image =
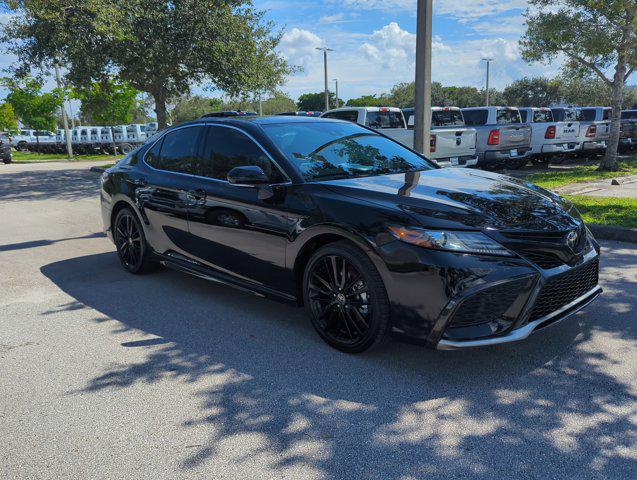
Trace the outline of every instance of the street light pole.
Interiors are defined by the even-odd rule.
[[[73,160],[73,152],[71,139],[70,132],[68,124],[68,119],[65,106],[63,101],[61,106],[65,136],[68,160]],[[56,82],[59,90],[62,91],[62,85],[60,69],[59,63],[56,60],[55,65]]]
[[[490,102],[490,63],[495,60],[492,58],[483,58],[482,60],[486,62],[486,106],[489,106]]]
[[[415,80],[415,110],[414,149],[426,155],[430,155],[431,107],[431,67],[432,45],[432,0],[418,0],[417,13],[416,65]]]
[[[336,108],[339,108],[340,106],[338,88],[338,79],[334,79],[335,85],[336,104]]]
[[[333,50],[326,47],[318,47],[315,49],[323,51],[324,61],[324,75],[325,97],[325,111],[329,110],[329,94],[328,77],[327,56],[327,52]]]

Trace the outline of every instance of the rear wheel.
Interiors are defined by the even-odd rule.
[[[126,143],[119,145],[119,151],[123,154],[125,155],[129,153],[134,149],[133,145]]]
[[[516,170],[526,165],[527,161],[526,157],[523,159],[514,159],[507,163],[507,168]]]
[[[124,208],[117,213],[113,228],[113,237],[116,245],[118,256],[123,267],[131,273],[136,274],[143,273],[149,270],[153,266],[152,257],[152,253],[146,241],[142,227],[137,217],[133,211],[128,208]]]
[[[311,257],[304,274],[304,299],[306,310],[317,332],[330,346],[347,353],[359,353],[380,345],[388,338],[390,327],[389,303],[383,282],[376,268],[366,254],[348,242],[342,241],[322,247]]]

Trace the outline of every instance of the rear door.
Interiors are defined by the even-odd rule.
[[[136,183],[136,193],[143,219],[147,226],[147,237],[154,249],[160,254],[170,254],[189,255],[188,220],[188,206],[197,200],[198,181],[196,177],[202,139],[206,127],[200,125],[183,127],[170,131],[154,144],[144,157],[144,161],[149,167],[145,175],[132,180]]]

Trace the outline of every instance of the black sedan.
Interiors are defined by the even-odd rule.
[[[102,175],[101,205],[105,229],[116,245],[121,264],[129,272],[139,274],[158,264],[263,296],[303,305],[317,332],[328,344],[345,352],[360,352],[383,343],[390,335],[407,337],[434,348],[449,349],[496,344],[519,340],[578,311],[602,293],[598,284],[599,246],[570,202],[529,183],[492,173],[465,169],[442,169],[415,152],[374,131],[349,122],[298,117],[235,118],[205,118],[164,130]]]

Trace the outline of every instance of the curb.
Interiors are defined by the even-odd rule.
[[[586,224],[590,231],[592,232],[596,239],[620,241],[621,242],[637,243],[637,228],[628,228],[599,224]]]

